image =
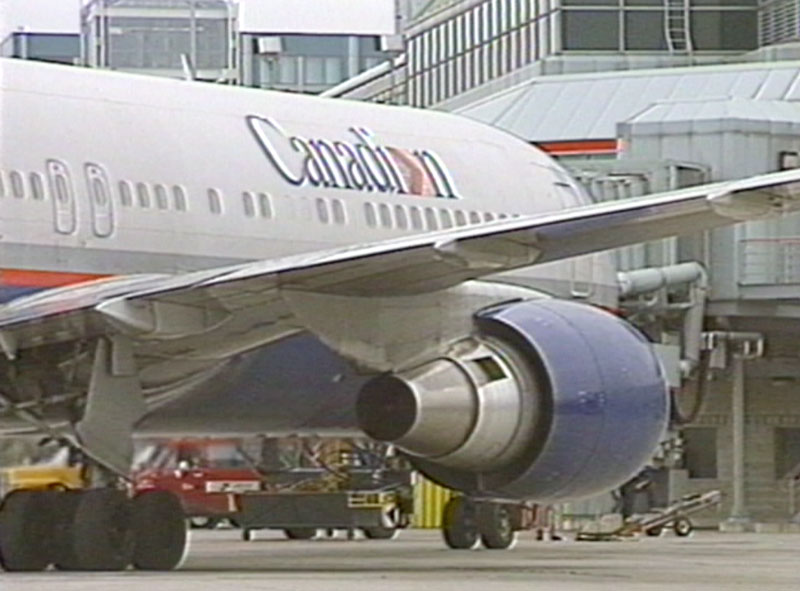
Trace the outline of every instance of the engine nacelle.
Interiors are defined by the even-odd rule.
[[[361,428],[375,439],[394,443],[411,457],[416,467],[436,482],[478,496],[530,499],[542,502],[557,502],[610,490],[634,474],[651,455],[667,425],[668,395],[660,364],[650,344],[633,326],[616,316],[587,305],[560,300],[539,300],[506,305],[481,312],[476,317],[478,335],[460,343],[446,356],[400,373],[380,376],[367,383],[359,394],[357,413]]]

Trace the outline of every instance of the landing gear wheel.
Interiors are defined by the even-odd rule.
[[[364,528],[363,531],[366,538],[372,540],[390,540],[395,538],[398,533],[398,529],[384,526],[372,527]]]
[[[69,534],[66,539],[68,558],[60,561],[62,567],[76,570],[113,571],[125,569],[130,562],[133,548],[133,541],[131,533],[131,509],[129,500],[124,492],[114,489],[91,489],[79,494],[75,513],[68,530]]]
[[[284,529],[284,533],[286,537],[291,540],[309,540],[315,537],[318,531],[314,528],[309,528],[299,527],[297,528],[288,528]]]
[[[496,503],[482,503],[478,505],[477,516],[478,528],[483,545],[488,549],[508,549],[516,542],[516,533],[514,529],[511,514],[508,506]]]
[[[133,566],[141,570],[171,570],[177,568],[184,558],[188,547],[187,524],[181,503],[175,495],[166,491],[153,490],[138,494],[132,501],[133,511],[132,527],[134,536]]]
[[[10,493],[5,499],[0,508],[0,563],[6,571],[41,571],[48,566],[52,558],[52,530],[51,509],[48,496],[41,491],[16,490]]]
[[[673,530],[675,534],[680,537],[686,537],[694,530],[692,522],[687,518],[682,516],[676,518],[673,523]]]
[[[444,540],[448,547],[452,549],[473,549],[479,542],[479,534],[477,522],[477,512],[475,503],[462,496],[457,496],[450,499],[445,507],[442,526],[442,532]]]

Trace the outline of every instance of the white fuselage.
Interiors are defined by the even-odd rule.
[[[151,78],[0,59],[0,270],[0,284],[9,300],[15,289],[46,287],[91,275],[186,271],[246,260],[264,259],[344,245],[377,242],[399,236],[485,222],[499,218],[552,211],[587,203],[586,195],[555,162],[536,148],[493,128],[447,114],[264,91]],[[563,296],[576,289],[604,304],[613,304],[616,295],[614,270],[609,255],[594,255],[580,259],[540,266],[506,276],[510,280]]]

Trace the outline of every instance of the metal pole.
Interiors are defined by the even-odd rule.
[[[733,463],[732,467],[733,485],[733,495],[731,511],[728,521],[741,523],[749,521],[745,504],[745,401],[744,358],[740,355],[734,355],[732,360],[733,370],[732,409],[732,425]]]

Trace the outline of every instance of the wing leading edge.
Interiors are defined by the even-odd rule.
[[[239,336],[247,332],[249,322],[263,326],[297,322],[280,302],[281,289],[360,297],[423,294],[443,289],[483,276],[644,241],[713,228],[745,219],[759,219],[800,209],[800,169],[609,203],[602,203],[553,213],[488,223],[484,225],[244,264],[172,276],[155,276],[87,284],[58,290],[58,295],[24,298],[0,308],[0,347],[12,358],[18,349],[121,331],[142,339],[172,339],[199,335],[228,322]]]

